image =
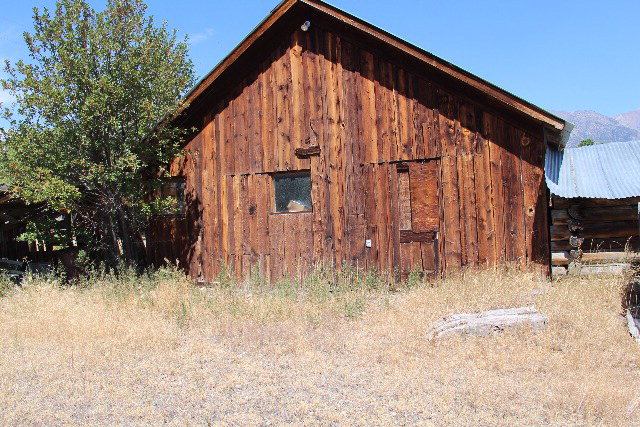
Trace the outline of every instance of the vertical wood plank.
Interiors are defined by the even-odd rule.
[[[275,282],[283,277],[284,273],[284,253],[283,242],[285,234],[284,223],[283,219],[284,215],[274,214],[269,215],[269,227],[270,257],[271,266],[270,267],[270,281]]]
[[[399,226],[400,230],[412,230],[412,215],[410,183],[409,172],[398,172],[398,186]]]
[[[202,161],[200,172],[201,173],[200,182],[202,189],[199,204],[191,200],[186,200],[187,210],[196,209],[200,211],[201,219],[198,232],[201,236],[201,240],[202,249],[200,263],[201,269],[200,274],[206,278],[213,278],[212,267],[210,260],[215,250],[215,233],[217,222],[217,212],[215,208],[215,200],[217,196],[216,187],[216,182],[212,179],[213,175],[213,158],[212,154],[215,150],[215,118],[212,113],[208,113],[205,117],[205,123],[203,132],[202,149],[200,154]]]
[[[256,249],[258,253],[267,254],[269,253],[269,222],[268,217],[271,210],[270,198],[271,190],[271,176],[264,174],[255,176],[256,188],[256,218],[257,236]]]
[[[292,39],[292,44],[289,50],[289,59],[291,79],[290,98],[291,96],[291,127],[290,131],[291,139],[291,153],[290,155],[292,168],[298,170],[302,168],[303,163],[306,163],[308,168],[308,160],[303,161],[295,156],[293,149],[303,146],[304,139],[303,134],[305,127],[303,123],[304,117],[303,99],[304,95],[303,80],[303,71],[302,44],[300,34],[300,30],[293,32]]]
[[[366,162],[371,163],[378,163],[378,142],[377,127],[376,123],[377,119],[376,108],[375,69],[374,58],[372,54],[366,51],[362,50],[360,55],[361,73],[362,102],[363,140],[365,154],[364,157]]]
[[[476,144],[474,131],[476,127],[474,110],[468,104],[461,104],[459,111],[460,120],[459,122],[457,136],[457,145],[459,149],[458,165],[459,187],[461,202],[461,220],[463,227],[463,237],[462,241],[463,249],[463,264],[468,265],[476,265],[478,262],[478,233],[475,183],[474,162],[475,144]]]
[[[229,268],[231,268],[235,254],[235,226],[234,203],[234,195],[233,176],[229,176],[223,175],[224,186],[223,201],[223,210],[224,214],[223,223],[223,231],[225,239],[224,244],[225,246],[224,261]]]
[[[456,123],[454,111],[454,102],[451,96],[447,93],[438,89],[439,105],[438,125],[440,136],[439,144],[441,148],[443,156],[457,156],[456,131]]]
[[[263,84],[262,73],[255,75],[248,93],[247,106],[248,119],[247,124],[249,163],[249,169],[251,173],[263,172],[263,153],[262,130],[262,114],[263,116],[262,103],[263,91],[262,84]]]
[[[221,123],[224,128],[221,133],[222,143],[222,155],[224,160],[223,165],[223,174],[230,175],[234,174],[235,161],[234,158],[234,152],[232,120],[230,104],[230,99],[226,97],[225,102],[227,103],[225,108],[221,111]]]
[[[395,76],[397,83],[394,89],[396,118],[395,123],[395,127],[397,151],[397,155],[396,160],[407,160],[415,158],[414,149],[414,144],[412,139],[413,131],[413,118],[410,113],[409,84],[407,74],[403,68],[397,67]]]
[[[524,261],[525,255],[524,209],[520,153],[520,144],[519,131],[513,128],[500,120],[500,126],[502,130],[501,134],[505,148],[503,152],[502,161],[502,172],[505,184],[504,204],[506,213],[505,223],[506,237],[506,259],[516,261]]]
[[[242,256],[244,253],[243,245],[244,235],[243,228],[242,205],[243,200],[242,195],[241,182],[243,177],[240,175],[234,175],[232,181],[233,200],[232,201],[232,213],[234,221],[234,233],[233,252],[235,255],[235,271],[237,280],[241,280],[242,270]]]
[[[249,172],[249,141],[246,129],[248,119],[247,114],[247,102],[249,89],[246,85],[245,80],[242,84],[242,89],[238,91],[239,93],[237,97],[233,102],[234,128],[235,163],[235,168],[234,173],[239,174],[245,174]]]
[[[308,42],[310,47],[310,54],[305,56],[305,66],[307,91],[310,108],[310,130],[312,137],[321,148],[321,154],[312,158],[311,163],[312,198],[314,219],[313,220],[313,244],[314,250],[313,255],[314,263],[329,263],[331,256],[332,238],[329,205],[328,153],[327,124],[328,109],[327,94],[327,79],[325,71],[324,38],[324,33],[316,28],[309,32]]]
[[[422,267],[423,271],[431,273],[438,273],[437,256],[437,242],[421,242],[420,244]]]
[[[290,125],[291,121],[291,105],[290,94],[291,78],[288,49],[283,49],[281,46],[278,50],[278,58],[273,65],[274,71],[276,95],[275,104],[276,131],[275,152],[277,160],[277,170],[291,170],[291,157],[293,150],[291,143]]]
[[[261,105],[261,134],[263,158],[263,170],[271,172],[277,170],[277,157],[275,151],[276,129],[275,104],[276,92],[273,68],[268,60],[260,77],[262,90]]]
[[[460,217],[460,204],[458,178],[457,157],[442,157],[442,186],[444,217],[443,229],[445,267],[447,271],[455,270],[462,266],[461,230]]]
[[[371,240],[371,247],[365,249],[366,253],[366,268],[370,270],[380,270],[379,254],[378,221],[378,202],[375,189],[376,185],[376,165],[370,164],[363,169],[364,174],[366,195],[365,200],[365,208],[366,234],[365,239]]]
[[[398,197],[399,193],[398,176],[397,168],[392,165],[387,166],[389,181],[389,223],[389,232],[391,237],[390,242],[390,246],[393,251],[391,255],[393,270],[400,270],[400,255],[399,224],[399,202]]]
[[[391,149],[392,143],[391,116],[391,111],[392,107],[391,102],[392,97],[390,89],[391,85],[389,81],[389,70],[391,65],[376,55],[375,60],[375,69],[376,73],[375,82],[376,112],[376,123],[378,138],[378,162],[386,162],[391,161],[392,157]]]
[[[344,233],[345,215],[344,208],[345,204],[344,173],[344,128],[343,97],[341,55],[341,39],[328,32],[325,39],[328,62],[326,62],[327,84],[327,95],[328,117],[327,138],[329,158],[329,180],[330,186],[329,196],[333,238],[333,256],[336,264],[340,265],[344,255]]]
[[[464,265],[476,265],[478,262],[478,242],[476,205],[475,180],[473,167],[474,163],[473,155],[469,154],[464,154],[458,158],[458,165],[459,187],[461,214],[462,235],[464,236],[461,242],[463,249],[462,253]]]
[[[474,178],[477,212],[478,252],[478,262],[483,265],[496,265],[496,245],[494,222],[494,207],[492,197],[491,166],[490,161],[488,141],[480,134],[477,135],[478,140],[477,145],[479,151],[478,155],[474,156]]]
[[[375,184],[375,199],[377,203],[376,213],[377,213],[379,259],[378,259],[380,272],[388,272],[392,267],[392,260],[390,256],[392,252],[392,248],[390,244],[391,239],[389,233],[388,226],[390,219],[388,215],[389,209],[388,168],[388,164],[379,164],[375,169],[376,173]]]
[[[544,274],[549,274],[550,259],[548,238],[547,191],[544,179],[544,146],[542,141],[523,132],[521,141],[522,149],[522,159],[524,194],[526,240],[527,254],[530,261],[539,265]]]
[[[424,124],[430,122],[430,117],[428,108],[421,103],[421,91],[426,90],[420,87],[421,80],[415,75],[411,73],[408,73],[407,78],[407,82],[409,90],[409,95],[410,101],[409,112],[411,116],[412,124],[412,128],[413,154],[414,158],[418,159],[427,158],[427,150],[425,145],[425,141],[423,128]]]

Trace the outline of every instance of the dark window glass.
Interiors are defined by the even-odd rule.
[[[185,184],[184,180],[172,180],[167,182],[163,183],[161,191],[163,198],[172,198],[176,201],[174,207],[165,210],[164,215],[180,215],[184,214],[185,208]]]
[[[273,175],[273,179],[275,192],[275,208],[276,212],[306,212],[312,210],[311,195],[311,181],[309,172],[299,172],[295,173],[290,173]]]

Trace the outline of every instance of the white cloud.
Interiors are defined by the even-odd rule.
[[[211,38],[215,33],[214,29],[212,28],[206,28],[206,29],[200,32],[194,34],[189,37],[189,40],[190,44],[194,45],[204,41]]]

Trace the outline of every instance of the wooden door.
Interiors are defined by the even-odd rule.
[[[398,166],[398,184],[399,190],[398,203],[400,243],[400,266],[401,276],[406,277],[411,271],[419,271],[429,274],[438,274],[438,234],[440,226],[440,163],[438,159],[421,162],[412,162]]]

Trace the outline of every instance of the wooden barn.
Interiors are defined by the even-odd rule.
[[[315,263],[344,264],[404,275],[415,269],[437,274],[463,267],[516,261],[550,271],[548,208],[544,172],[545,147],[561,148],[569,127],[559,118],[435,56],[357,18],[318,0],[285,0],[186,96],[184,107],[172,124],[198,129],[185,143],[186,155],[176,159],[171,166],[173,178],[167,181],[166,192],[183,200],[181,214],[154,217],[146,243],[153,262],[178,260],[191,276],[211,280],[225,264],[240,278],[258,269],[270,279],[303,274]]]
[[[549,149],[546,155],[546,181],[551,193],[551,244],[553,269],[555,274],[602,272],[616,272],[629,266],[631,262],[639,261],[640,242],[638,217],[640,204],[640,141],[601,144],[567,149],[560,151]]]

